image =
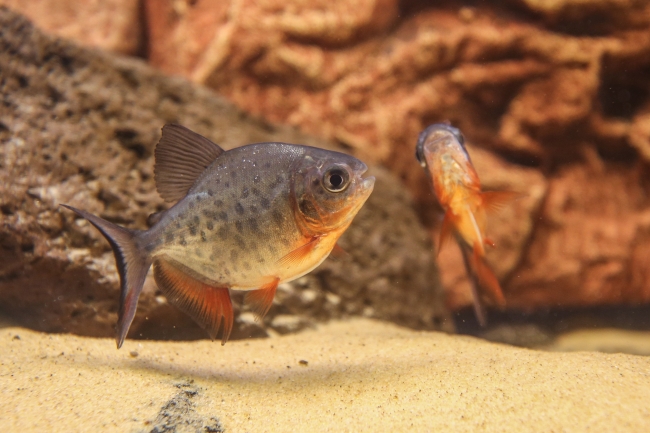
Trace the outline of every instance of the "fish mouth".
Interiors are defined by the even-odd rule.
[[[375,176],[367,176],[369,177],[359,179],[356,193],[355,194],[356,198],[355,201],[357,202],[356,207],[356,212],[360,209],[367,200],[371,194],[374,188],[375,180]]]
[[[360,161],[358,161],[358,167],[354,167],[356,168],[356,174],[360,177],[365,173],[368,171],[368,167],[364,162]]]
[[[367,198],[374,188],[375,178],[374,176],[362,177],[368,170],[368,166],[359,160],[360,166],[356,168],[356,182],[359,186],[359,190],[358,194],[364,196]]]
[[[360,176],[355,179],[355,190],[354,195],[350,197],[350,207],[348,208],[346,221],[349,223],[363,206],[370,196],[374,188],[375,180],[373,175],[362,179]]]
[[[434,124],[427,128],[421,133],[416,146],[416,156],[424,168],[423,162],[426,158],[427,154],[431,154],[439,151],[444,148],[453,147],[460,147],[466,154],[466,149],[464,143],[464,138],[462,134],[458,129],[446,124]]]
[[[361,184],[360,182],[361,187],[364,191],[368,191],[369,194],[374,188],[375,178],[374,176],[368,176],[370,177],[362,178],[361,180]]]
[[[462,145],[464,144],[464,138],[462,134],[459,129],[445,123],[437,123],[429,126],[421,133],[418,142],[423,143],[426,141],[431,141],[435,142],[439,139],[450,135]],[[436,138],[432,137],[436,136]]]
[[[424,152],[431,152],[435,150],[438,146],[448,144],[457,141],[456,137],[448,131],[443,130],[441,131],[435,131],[426,137],[426,138],[422,143],[422,147]]]

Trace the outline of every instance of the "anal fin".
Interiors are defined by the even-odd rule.
[[[269,283],[256,290],[248,291],[245,296],[245,303],[250,305],[258,320],[262,320],[263,318],[268,312],[272,304],[279,282],[279,278],[276,277]]]
[[[156,258],[153,263],[154,277],[157,284],[171,303],[193,318],[196,322],[206,330],[210,336],[214,340],[220,328],[223,319],[224,327],[222,335],[222,346],[226,343],[232,331],[234,316],[228,287],[215,287],[197,280],[180,269],[171,262],[163,258]]]

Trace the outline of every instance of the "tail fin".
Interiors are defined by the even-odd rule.
[[[477,248],[472,248],[465,243],[458,242],[460,247],[468,275],[471,281],[472,293],[475,313],[480,326],[486,326],[486,315],[481,298],[488,298],[492,303],[500,308],[505,307],[506,302],[500,285],[496,277],[491,269],[484,260]]]
[[[488,291],[489,296],[496,305],[502,308],[505,306],[505,299],[499,282],[491,269],[480,254],[475,245],[472,257],[472,263],[481,287]]]
[[[141,250],[135,242],[137,231],[129,230],[114,224],[82,210],[63,204],[61,205],[87,220],[101,232],[110,244],[113,250],[121,282],[121,291],[118,320],[116,341],[118,349],[121,347],[135,315],[139,296],[152,261],[148,254]]]
[[[464,242],[459,242],[459,246],[462,253],[465,266],[471,284],[473,303],[474,311],[478,322],[481,327],[485,327],[487,323],[486,313],[481,301],[480,294],[480,287],[476,273],[471,265],[472,257],[472,250]]]

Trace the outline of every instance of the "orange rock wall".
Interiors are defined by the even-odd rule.
[[[527,194],[491,221],[488,231],[498,246],[488,256],[502,282],[510,306],[525,309],[554,306],[649,302],[650,294],[650,179],[647,165],[650,160],[650,3],[646,0],[513,0],[506,2],[478,2],[472,8],[457,0],[431,3],[409,0],[361,0],[354,2],[290,0],[159,1],[143,0],[149,62],[163,70],[205,84],[247,111],[271,121],[296,125],[305,131],[342,142],[363,158],[383,163],[400,175],[419,202],[423,218],[434,227],[439,219],[427,182],[413,156],[417,134],[431,122],[449,120],[465,133],[471,153],[486,189],[512,189]],[[449,247],[439,258],[452,309],[467,305],[470,296],[458,249]]]
[[[142,5],[139,0],[0,0],[0,4],[8,7],[26,16],[39,27],[45,31],[63,38],[74,40],[84,45],[124,54],[134,55],[142,51],[144,38],[144,22],[141,15]]]
[[[518,190],[528,194],[490,222],[490,231],[498,246],[488,257],[503,283],[510,307],[529,309],[545,306],[648,302],[650,295],[650,274],[645,268],[650,214],[646,162],[650,157],[650,3],[643,1],[513,1],[503,8],[498,1],[475,8],[463,7],[460,2],[445,2],[436,7],[420,2],[365,0],[350,6],[330,6],[330,2],[280,1],[235,1],[216,3],[199,0],[183,8],[151,0],[145,2],[150,40],[150,61],[166,71],[206,84],[248,111],[275,122],[290,123],[312,133],[341,141],[365,158],[383,162],[402,177],[419,200],[426,219],[437,220],[427,209],[435,209],[425,178],[412,157],[417,133],[430,123],[447,119],[464,131],[485,188]],[[449,289],[449,304],[453,309],[470,303],[468,285],[459,252],[453,246],[439,256],[444,282]]]

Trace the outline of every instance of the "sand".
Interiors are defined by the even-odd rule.
[[[626,353],[630,354],[650,356],[650,332],[646,331],[638,331],[610,328],[600,328],[596,329],[580,329],[562,334],[555,339],[546,349],[565,352],[572,351],[580,351],[591,350],[609,353]]]
[[[553,353],[510,347],[468,337],[413,331],[380,322],[359,319],[325,325],[299,334],[267,339],[229,342],[224,348],[217,342],[147,342],[127,340],[121,350],[116,350],[113,340],[42,334],[15,327],[0,329],[0,392],[4,414],[0,415],[0,432],[46,432],[105,431],[128,432],[203,432],[434,431],[475,432],[647,431],[650,425],[650,358],[630,355],[591,353]]]

